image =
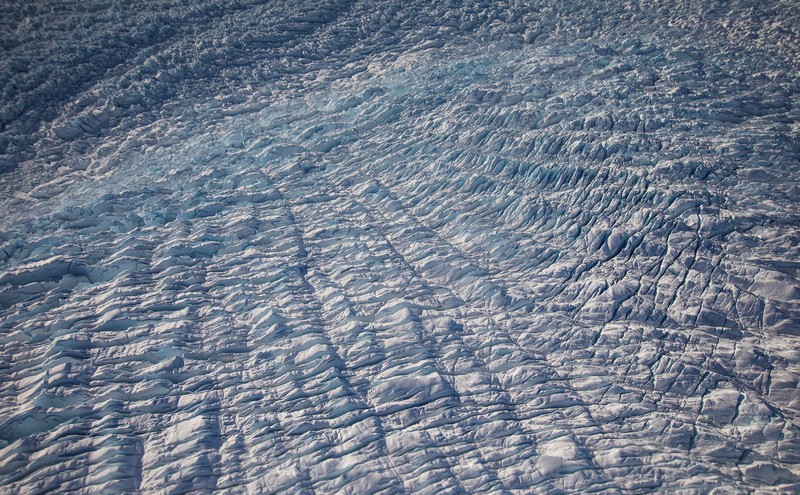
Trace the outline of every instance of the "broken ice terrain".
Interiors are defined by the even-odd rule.
[[[800,144],[799,8],[795,2],[357,2],[143,2],[133,10],[113,3],[51,1],[0,6],[2,58],[0,273],[0,493],[790,493],[800,491]]]

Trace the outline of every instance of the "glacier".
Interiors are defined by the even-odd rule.
[[[1,4],[0,223],[0,493],[233,493],[461,494],[594,493],[795,493],[800,491],[800,38],[800,7],[796,1],[496,1],[143,1],[134,6],[119,2],[48,0]]]

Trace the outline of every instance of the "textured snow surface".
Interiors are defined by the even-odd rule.
[[[798,2],[580,2],[254,1],[29,1],[0,5],[2,107],[0,146],[0,493],[649,493],[791,493],[800,490],[800,51]]]

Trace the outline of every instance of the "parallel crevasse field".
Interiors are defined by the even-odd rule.
[[[2,110],[0,120],[0,434],[0,493],[710,493],[791,493],[800,490],[800,42],[800,8],[796,2],[474,2],[217,2],[145,1],[136,6],[51,0],[0,5]]]

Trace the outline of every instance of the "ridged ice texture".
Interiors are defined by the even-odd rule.
[[[800,59],[797,2],[415,2],[124,2],[5,2],[0,9],[2,96],[0,260],[0,493],[649,493],[790,493],[800,491],[800,207]]]

